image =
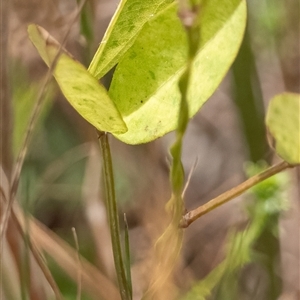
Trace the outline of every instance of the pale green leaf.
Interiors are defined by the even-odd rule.
[[[64,49],[62,49],[56,64],[53,74],[63,93],[66,98],[79,114],[99,130],[114,133],[124,133],[127,129],[118,110],[108,95],[106,90],[85,68],[82,64],[77,61]],[[59,43],[50,36],[49,33],[39,26],[33,24],[28,26],[29,37],[45,62],[49,68],[56,56],[60,48]]]
[[[130,144],[146,143],[164,135],[177,127],[179,108],[181,96],[178,87],[178,81],[186,65],[188,48],[186,34],[177,16],[177,7],[175,3],[168,7],[145,25],[134,44],[123,57],[117,66],[109,92],[111,97],[119,109],[128,128],[128,133],[114,135],[120,140]],[[242,40],[246,21],[246,4],[244,0],[228,0],[224,1],[208,0],[200,20],[201,41],[199,50],[194,61],[188,96],[189,106],[189,116],[192,117],[212,94],[218,86],[234,60]]]
[[[145,24],[147,22],[153,18],[158,12],[165,8],[164,7],[175,0],[121,0],[117,9],[111,21],[100,45],[88,69],[91,74],[98,79],[102,77],[111,69],[115,66],[122,55],[131,47],[135,40],[135,39]]]
[[[274,97],[270,102],[266,118],[266,123],[268,127],[270,133],[275,141],[275,149],[278,155],[286,161],[291,164],[300,164],[300,94],[287,93],[283,93]]]

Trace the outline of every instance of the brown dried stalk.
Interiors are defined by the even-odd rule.
[[[213,199],[193,210],[186,213],[183,217],[180,223],[180,228],[186,228],[197,219],[225,203],[240,195],[255,185],[276,174],[286,169],[295,167],[284,161],[275,165],[260,173],[250,178],[239,185],[227,191]]]

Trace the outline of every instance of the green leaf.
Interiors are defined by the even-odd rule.
[[[270,133],[275,140],[275,149],[278,155],[286,161],[291,164],[300,164],[300,94],[287,93],[283,93],[274,97],[270,102],[266,118],[266,123],[268,127]]]
[[[178,87],[178,81],[186,66],[188,51],[188,46],[186,34],[177,15],[177,6],[175,2],[145,25],[134,44],[123,57],[117,66],[109,92],[111,97],[119,109],[128,128],[128,133],[115,135],[118,139],[129,144],[146,143],[164,135],[177,127],[180,102],[181,97]],[[189,117],[193,116],[216,89],[225,75],[237,54],[244,32],[246,20],[246,4],[244,0],[229,0],[225,1],[207,0],[200,21],[200,48],[194,60],[188,96],[189,108]]]
[[[61,49],[53,74],[63,93],[66,98],[79,114],[99,130],[114,133],[124,133],[127,129],[125,124],[118,110],[110,98],[105,88],[86,70],[84,66],[74,59],[65,49]],[[49,33],[39,26],[32,24],[28,27],[29,37],[43,59],[49,68],[60,50],[60,45]]]
[[[92,2],[93,1],[87,1],[83,7],[80,16],[80,31],[84,38],[85,38],[88,45],[90,44],[94,37],[93,25],[94,17],[94,8]],[[77,3],[80,4],[80,2],[81,1],[77,0]]]
[[[143,27],[143,26],[168,4],[174,1],[172,0],[121,0],[117,9],[112,19],[100,45],[88,69],[91,74],[98,79],[102,78],[105,74],[117,64],[119,60],[132,45]]]

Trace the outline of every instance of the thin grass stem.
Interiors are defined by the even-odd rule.
[[[75,246],[77,253],[77,265],[78,263],[77,272],[77,291],[76,300],[80,300],[81,299],[82,289],[82,281],[81,276],[82,278],[81,269],[80,254],[79,250],[79,246],[78,237],[76,231],[76,230],[73,226],[72,231],[73,237],[75,242]]]

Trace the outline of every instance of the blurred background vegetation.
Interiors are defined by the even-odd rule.
[[[279,160],[268,146],[264,122],[265,110],[271,97],[284,91],[300,93],[299,0],[248,0],[248,24],[244,40],[236,60],[220,87],[190,123],[184,144],[183,163],[187,175],[198,160],[185,197],[187,210],[194,208],[242,181],[262,168]],[[181,259],[165,295],[181,299],[277,299],[288,300],[299,299],[299,168],[290,172],[270,179],[246,194],[204,216],[187,229]],[[22,172],[17,199],[24,210],[32,215],[75,248],[72,226],[76,229],[80,253],[114,282],[115,280],[109,235],[103,202],[100,173],[101,168],[96,131],[82,119],[64,99],[55,83],[51,82],[47,90]],[[36,23],[44,27],[57,39],[61,41],[74,15],[77,4],[75,0],[33,1],[1,0],[1,163],[7,177],[11,176],[12,168],[22,143],[26,129],[47,69],[28,39],[26,30],[29,23]],[[140,299],[149,279],[148,267],[151,262],[151,247],[164,221],[164,206],[170,195],[168,149],[173,140],[173,133],[147,145],[129,146],[111,138],[112,151],[121,221],[126,212],[129,228],[134,299]],[[88,0],[78,21],[72,27],[66,47],[79,61],[88,66],[115,9],[118,1],[106,0]],[[48,265],[65,299],[75,299],[78,287],[50,256],[46,256]],[[9,254],[13,258],[9,265],[22,275],[20,243],[12,237],[15,229],[10,224],[7,235]],[[3,298],[8,299],[42,299],[26,293],[26,275],[20,277],[21,298]],[[108,87],[112,72],[102,80]],[[85,291],[80,299],[93,299]]]

